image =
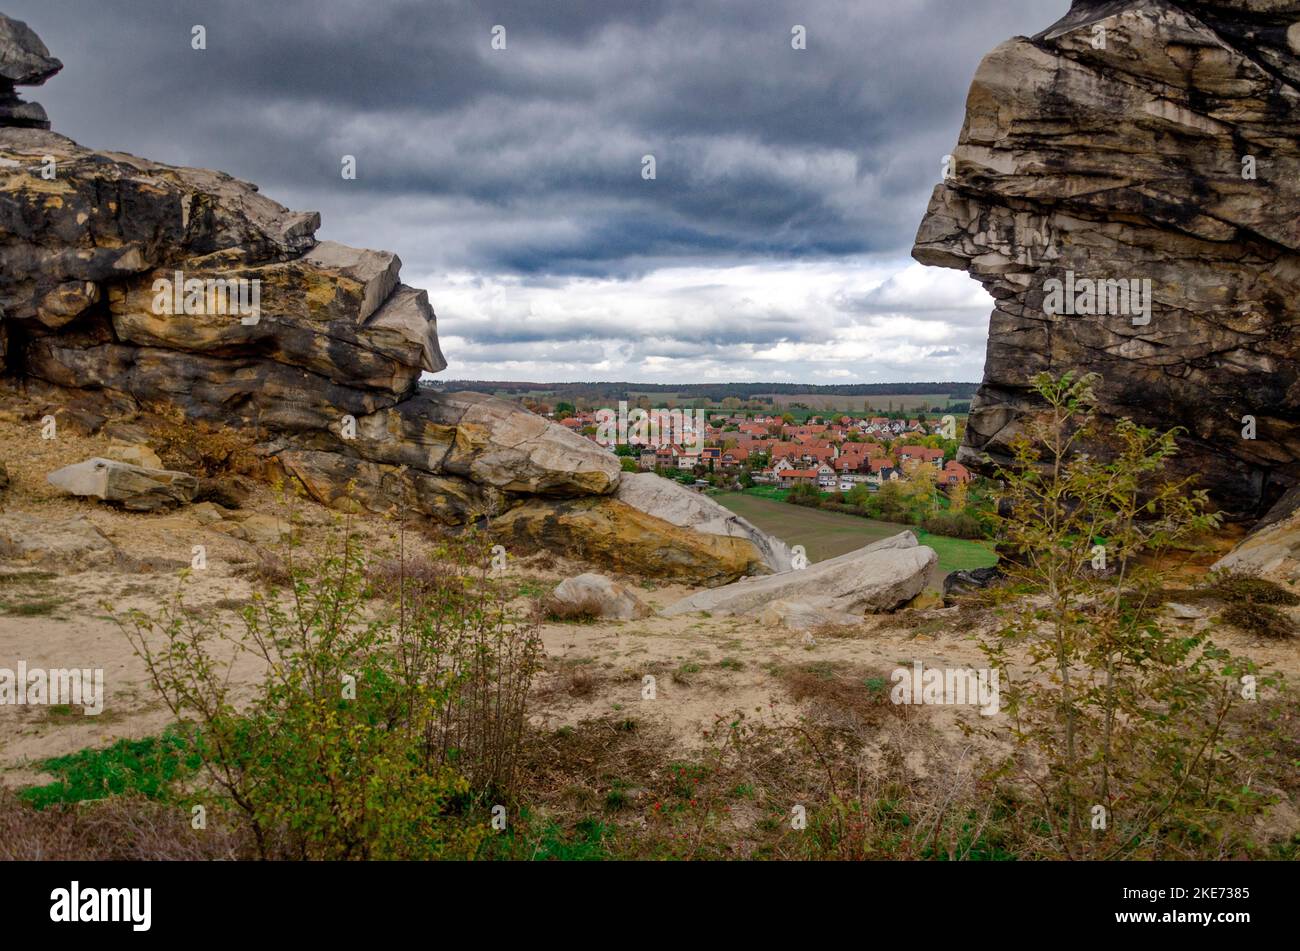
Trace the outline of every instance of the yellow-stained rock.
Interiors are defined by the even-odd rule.
[[[567,500],[533,499],[492,520],[491,531],[503,541],[545,549],[592,564],[599,569],[707,585],[726,584],[743,577],[768,571],[757,548],[748,539],[706,534],[679,527],[611,498],[598,497]]]

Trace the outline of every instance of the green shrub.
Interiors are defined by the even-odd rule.
[[[349,521],[323,539],[311,557],[302,557],[296,539],[284,554],[288,585],[259,591],[244,612],[242,631],[230,632],[219,615],[186,605],[182,588],[155,616],[134,611],[118,619],[164,701],[178,718],[198,721],[200,762],[210,782],[246,821],[262,857],[282,856],[309,859],[420,859],[472,856],[487,833],[482,823],[466,819],[466,808],[486,796],[505,796],[512,781],[525,719],[524,700],[540,660],[536,621],[508,611],[509,592],[489,576],[491,558],[487,540],[474,534],[445,543],[432,565],[373,566],[365,559]],[[267,678],[248,697],[239,692],[229,672],[237,659],[251,655],[266,664]]]
[[[1164,577],[1156,566],[1170,550],[1182,550],[1218,526],[1219,516],[1206,514],[1207,493],[1165,472],[1177,451],[1177,431],[1157,432],[1124,419],[1103,430],[1093,409],[1096,376],[1054,378],[1042,373],[1031,382],[1044,408],[1011,443],[1013,462],[997,471],[1005,486],[999,531],[1009,583],[997,590],[1006,626],[982,645],[993,669],[1011,669],[1010,644],[1030,644],[1028,665],[1002,688],[1002,707],[1011,719],[1020,754],[1011,760],[1025,787],[1037,792],[1021,813],[1039,831],[1037,851],[1067,858],[1179,857],[1209,839],[1242,841],[1250,836],[1250,818],[1264,803],[1248,772],[1250,737],[1234,732],[1232,718],[1243,699],[1239,678],[1259,673],[1255,665],[1217,646],[1206,632],[1190,633],[1172,626],[1160,613]],[[1276,678],[1259,675],[1258,684],[1276,686]]]
[[[980,539],[985,537],[986,530],[981,520],[968,512],[941,511],[929,515],[921,521],[921,527],[932,534],[961,539]]]

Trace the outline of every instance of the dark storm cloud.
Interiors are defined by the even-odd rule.
[[[229,171],[291,208],[322,212],[321,237],[399,253],[405,280],[431,292],[452,377],[509,379],[778,380],[825,382],[979,378],[990,300],[965,276],[912,265],[907,253],[946,154],[956,141],[970,78],[983,54],[1011,35],[1036,33],[1065,12],[1069,0],[460,0],[0,0],[0,10],[33,26],[66,69],[29,96],[44,104],[57,130],[87,145]],[[807,27],[807,50],[790,49],[793,25]],[[356,156],[358,179],[340,177],[343,155]],[[191,27],[206,27],[207,50],[191,49]],[[507,50],[489,47],[495,24],[506,26]],[[641,178],[645,154],[656,157],[657,179]]]
[[[358,0],[63,0],[3,0],[3,9],[33,26],[67,67],[38,94],[59,130],[90,145],[138,152],[162,160],[222,168],[324,214],[326,235],[375,246],[396,246],[412,269],[466,268],[537,274],[635,274],[665,258],[818,258],[907,250],[945,151],[954,143],[968,81],[981,54],[1009,35],[1035,32],[1063,12],[1067,0],[779,0],[761,3],[579,0],[497,3]],[[397,199],[413,217],[432,222],[451,202],[474,211],[460,231],[440,227],[438,241],[391,240],[387,221],[365,213],[380,198]],[[343,182],[338,171],[344,153],[358,157],[358,180]],[[648,152],[658,159],[658,180],[642,181],[640,160]],[[793,24],[808,28],[808,50],[789,48]],[[508,49],[490,50],[492,25],[506,26]],[[189,48],[194,23],[207,29],[207,51]]]

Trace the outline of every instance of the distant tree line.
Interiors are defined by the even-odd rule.
[[[467,391],[524,395],[542,392],[565,398],[614,401],[629,399],[630,394],[672,394],[682,400],[705,400],[716,403],[728,398],[747,400],[766,395],[793,395],[866,397],[888,395],[909,396],[945,393],[950,399],[970,400],[980,384],[965,382],[877,383],[867,384],[815,385],[783,383],[721,383],[665,384],[618,382],[593,382],[543,383],[504,381],[437,380],[422,382],[423,387],[443,391]]]

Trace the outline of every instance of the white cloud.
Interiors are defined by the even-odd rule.
[[[852,258],[826,262],[777,262],[719,267],[682,266],[661,268],[634,279],[571,279],[533,283],[517,277],[467,274],[430,275],[413,282],[427,289],[438,314],[440,335],[450,364],[443,378],[530,380],[631,380],[644,381],[805,379],[811,382],[979,380],[983,363],[985,334],[992,301],[979,285],[960,273],[928,268],[907,261]]]

